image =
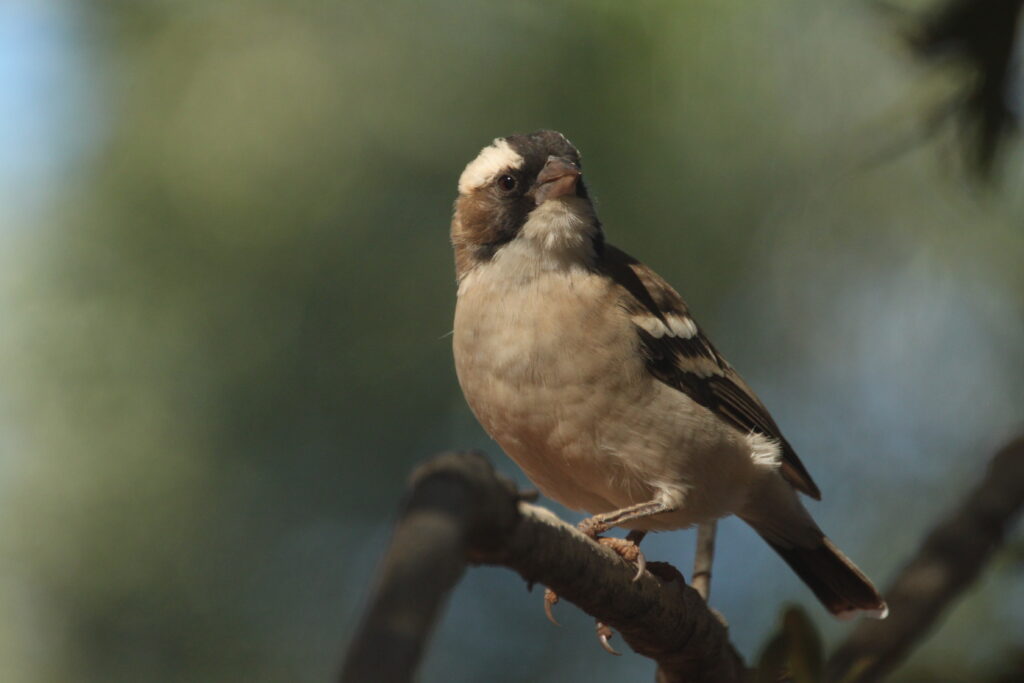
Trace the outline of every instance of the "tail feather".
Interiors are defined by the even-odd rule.
[[[825,536],[821,536],[821,544],[808,548],[782,544],[761,535],[813,592],[827,609],[838,618],[845,619],[853,617],[859,612],[871,617],[883,619],[888,615],[888,607],[871,582],[855,564],[850,560]]]

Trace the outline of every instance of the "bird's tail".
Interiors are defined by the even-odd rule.
[[[864,573],[823,534],[820,538],[820,544],[812,547],[802,547],[778,542],[763,534],[761,535],[813,592],[826,608],[834,615],[841,619],[851,618],[860,613],[866,616],[883,619],[888,615],[888,609],[884,600]]]
[[[863,572],[826,537],[803,506],[793,488],[779,476],[766,477],[752,492],[745,508],[740,515],[782,558],[812,591],[830,612],[840,618],[851,618],[859,612],[875,618],[885,618],[888,610],[884,600]]]

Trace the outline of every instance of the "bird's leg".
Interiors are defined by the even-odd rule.
[[[661,501],[654,500],[605,513],[598,514],[583,520],[578,525],[579,530],[592,538],[596,538],[597,535],[613,527],[621,525],[627,522],[667,512],[673,511],[675,508]]]
[[[699,524],[697,534],[697,544],[691,585],[702,597],[707,602],[710,594],[711,572],[715,545],[716,521],[713,520]]]
[[[632,580],[637,581],[646,569],[646,560],[638,546],[647,531],[631,530],[625,539],[613,538],[599,538],[598,534],[623,523],[673,510],[674,508],[660,501],[650,501],[618,510],[593,516],[582,521],[578,525],[579,530],[602,545],[610,548],[626,560],[637,565],[637,571]],[[609,638],[613,635],[613,631],[599,620],[596,624],[596,631],[599,641],[604,649],[611,654],[618,655],[609,643]],[[558,595],[547,587],[544,598],[544,609],[548,619],[557,625],[551,610],[552,606],[558,602]]]
[[[614,526],[638,519],[670,511],[674,508],[660,501],[651,501],[600,514],[581,521],[578,525],[579,530],[614,551],[629,562],[636,563],[638,570],[632,581],[640,580],[647,562],[639,548],[639,543],[646,533],[641,531],[631,531],[626,539],[610,538],[598,538],[598,534]]]

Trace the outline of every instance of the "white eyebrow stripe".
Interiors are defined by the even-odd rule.
[[[491,181],[499,172],[507,168],[520,168],[524,161],[523,157],[510,147],[505,139],[497,137],[491,145],[483,149],[480,153],[465,169],[459,178],[458,187],[459,193],[464,195],[468,194]]]

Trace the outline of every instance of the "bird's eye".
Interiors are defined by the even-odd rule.
[[[497,181],[499,188],[506,192],[510,192],[517,187],[518,183],[515,177],[508,174],[504,174],[499,177]]]

